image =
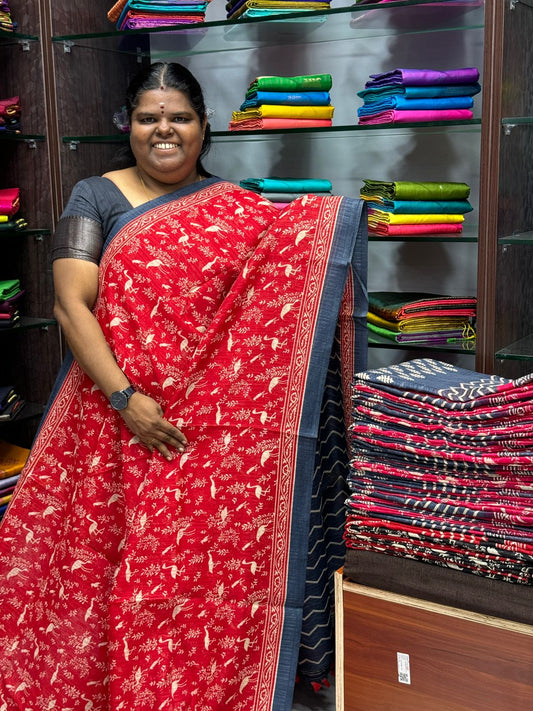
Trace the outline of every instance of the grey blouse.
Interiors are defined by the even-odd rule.
[[[98,264],[105,241],[119,217],[132,208],[129,202],[115,184],[107,178],[95,176],[79,181],[74,187],[69,200],[55,230],[52,249],[52,259],[67,258],[78,258]]]

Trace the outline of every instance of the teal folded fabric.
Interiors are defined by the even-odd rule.
[[[402,200],[394,201],[383,199],[385,200],[368,200],[368,207],[389,212],[395,214],[466,214],[474,209],[468,200]]]
[[[240,186],[246,189],[252,190],[256,192],[289,193],[298,193],[303,194],[321,192],[327,193],[332,191],[332,185],[330,181],[326,179],[299,179],[287,178],[268,177],[264,178],[251,178],[240,180]]]

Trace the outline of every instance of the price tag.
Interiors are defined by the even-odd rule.
[[[397,652],[397,657],[398,679],[399,683],[409,684],[411,683],[410,670],[410,662],[408,654],[404,653]]]

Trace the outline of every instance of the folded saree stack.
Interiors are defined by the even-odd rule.
[[[21,126],[20,122],[21,112],[20,100],[18,96],[15,96],[4,99],[0,99],[0,132],[21,133]]]
[[[17,23],[12,19],[9,4],[6,0],[0,0],[0,31],[7,32],[14,32],[17,28]]]
[[[468,199],[470,192],[470,186],[463,182],[424,182],[364,180],[359,196],[368,203],[368,221],[369,233],[377,236],[447,234],[460,234],[463,229],[464,215],[473,209]]]
[[[514,380],[474,372],[430,359],[421,359],[357,374],[353,386],[353,418],[350,428],[352,455],[350,466],[345,540],[348,548],[410,559],[514,583],[533,584],[533,374]]]
[[[116,24],[117,30],[127,30],[157,28],[168,26],[203,23],[205,19],[205,13],[210,0],[118,0],[109,11],[107,15],[108,19]]]
[[[250,84],[246,92],[245,98],[238,111],[233,111],[228,130],[252,130],[313,128],[331,126],[334,108],[331,104],[329,91],[332,85],[332,78],[330,74],[315,74],[286,77],[280,76],[261,76],[254,79]]]
[[[6,385],[4,386],[0,386],[0,422],[4,422],[13,420],[18,415],[25,403],[15,388],[11,385]]]
[[[13,492],[21,471],[29,455],[30,450],[0,439],[0,520],[3,516],[8,504],[11,499]],[[0,387],[0,398],[5,389]]]
[[[295,13],[311,13],[324,11],[330,9],[330,1],[302,0],[229,0],[225,7],[227,14],[227,18],[232,20],[239,19],[257,18],[268,17],[276,15],[286,16]],[[297,18],[301,21],[302,18]]]
[[[0,329],[5,328],[10,328],[18,323],[20,319],[20,313],[19,304],[24,292],[21,288],[20,279],[11,279],[7,280],[0,280]]]
[[[4,189],[0,189],[0,232],[4,231],[22,230],[28,225],[24,218],[15,218],[20,206],[20,193],[19,188],[8,188]]]
[[[476,312],[476,297],[462,297],[414,292],[375,291],[369,293],[367,325],[370,332],[401,344],[403,343],[441,344],[451,341],[473,340],[475,336],[473,322]]]
[[[248,178],[240,181],[240,186],[259,194],[275,204],[279,208],[285,207],[294,200],[305,195],[310,194],[321,196],[331,195],[332,189],[332,185],[330,181],[326,179],[302,179],[270,177],[263,178]]]
[[[481,89],[478,69],[473,66],[445,71],[426,69],[395,69],[387,72],[371,75],[363,90],[356,94],[365,102],[357,111],[359,124],[405,123],[447,121],[459,121],[473,118],[473,98]]]

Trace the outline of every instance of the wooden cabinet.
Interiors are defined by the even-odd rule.
[[[42,36],[38,3],[12,0],[10,4],[11,14],[18,24],[16,33],[0,33],[0,97],[21,96],[21,135],[2,133],[0,137],[1,172],[0,187],[19,187],[21,206],[19,213],[29,223],[26,230],[0,233],[2,255],[0,273],[2,279],[19,279],[25,292],[21,307],[22,318],[18,325],[0,330],[0,358],[1,384],[13,384],[27,404],[13,422],[3,423],[0,429],[0,438],[7,439],[22,446],[28,446],[31,442],[60,364],[60,344],[58,330],[52,315],[53,300],[50,255],[51,232],[53,228],[50,159],[55,146],[48,136],[43,48],[45,43]]]
[[[533,697],[533,626],[513,622],[359,585],[344,579],[341,571],[336,572],[336,677],[337,711],[483,711],[530,711]]]

